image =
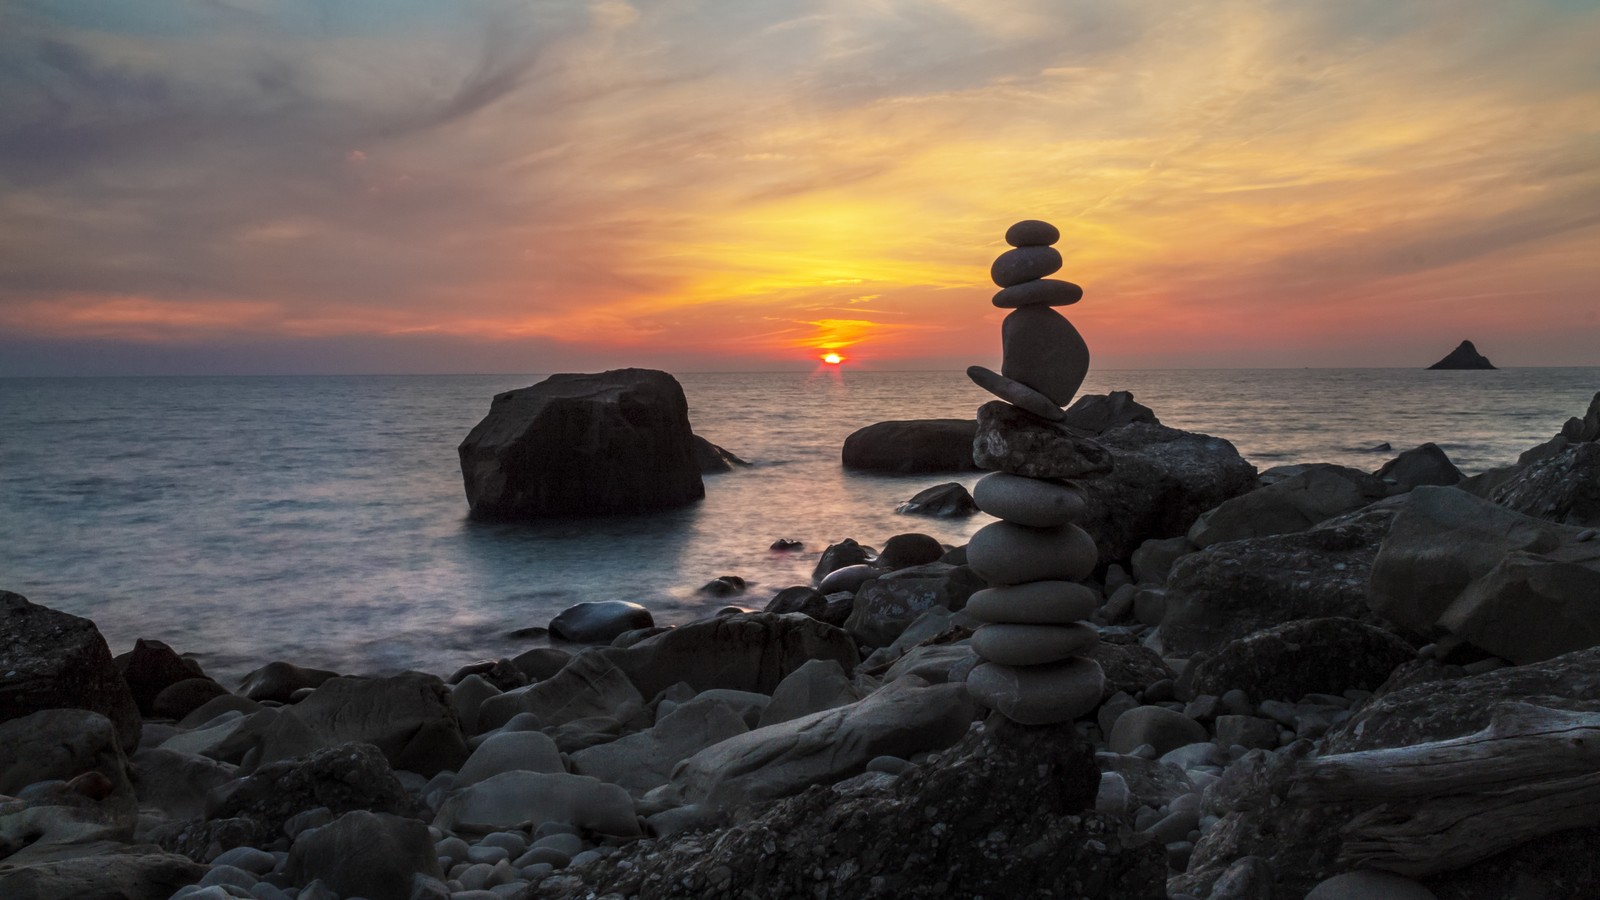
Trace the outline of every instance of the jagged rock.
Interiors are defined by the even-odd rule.
[[[24,596],[0,590],[0,723],[47,709],[70,708],[91,710],[107,717],[114,726],[123,751],[130,754],[138,747],[142,725],[139,709],[104,640],[92,621],[29,602]]]
[[[1201,515],[1188,530],[1187,539],[1201,549],[1217,543],[1303,531],[1334,517],[1358,510],[1390,493],[1382,478],[1347,467],[1325,464],[1308,466],[1293,476],[1228,500]]]
[[[924,489],[897,507],[896,512],[900,514],[944,518],[968,517],[979,510],[966,487],[958,482],[950,482]]]
[[[1341,694],[1348,689],[1373,690],[1383,683],[1397,666],[1415,657],[1414,648],[1389,632],[1346,617],[1298,620],[1267,628],[1229,642],[1192,658],[1178,682],[1180,693],[1189,696],[1208,694],[1219,696],[1232,688],[1243,689],[1254,702],[1272,698],[1295,703],[1308,693]]]
[[[1431,370],[1490,370],[1495,368],[1488,359],[1480,354],[1470,340],[1465,340],[1442,359],[1427,368]]]
[[[1414,494],[1389,499],[1352,514],[1334,519],[1307,531],[1219,544],[1177,560],[1167,580],[1165,610],[1161,624],[1161,638],[1167,655],[1183,657],[1291,620],[1328,617],[1369,618],[1368,581],[1378,549],[1400,509]]]
[[[353,810],[366,810],[413,817],[419,812],[415,801],[405,790],[381,752],[369,743],[344,743],[320,749],[306,756],[273,763],[240,780],[213,809],[209,819],[240,819],[252,824],[262,845],[277,839],[289,817],[306,810],[324,806],[336,815]]]
[[[731,471],[736,467],[748,467],[751,463],[698,435],[691,435],[691,447],[695,464],[702,475],[717,474]]]
[[[1530,462],[1492,489],[1487,495],[1488,499],[1511,510],[1547,521],[1576,526],[1600,526],[1600,442],[1577,443],[1546,458]]]
[[[1449,459],[1442,449],[1430,442],[1404,452],[1383,465],[1374,474],[1390,486],[1391,492],[1404,492],[1423,485],[1452,486],[1460,483],[1464,476]]]
[[[1109,900],[1144,900],[1163,896],[1164,852],[1154,840],[1090,809],[1100,780],[1088,747],[1068,726],[1028,729],[999,722],[994,729],[974,733],[927,765],[914,767],[898,778],[879,775],[863,779],[858,786],[817,786],[795,797],[758,808],[751,819],[714,834],[683,833],[612,856],[566,877],[547,880],[540,888],[563,900],[587,896],[649,896],[663,900],[730,900],[757,895],[775,900],[798,900],[822,895],[838,900],[892,897],[920,900],[938,897],[1094,897]]]
[[[1130,391],[1114,391],[1104,395],[1082,394],[1065,412],[1064,424],[1097,435],[1123,425],[1138,423],[1160,425],[1159,421],[1152,410],[1135,401]]]
[[[1031,478],[1097,478],[1110,473],[1113,465],[1111,454],[1088,436],[1068,427],[1041,419],[1002,401],[984,403],[978,410],[978,427],[973,439],[971,452],[978,467]]]
[[[886,421],[867,426],[854,432],[846,438],[842,450],[842,465],[848,470],[909,474],[976,471],[972,456],[973,440],[978,424],[973,420],[935,419]]]
[[[621,369],[598,374],[559,374],[533,386],[496,395],[487,416],[472,429],[458,449],[468,502],[476,516],[503,518],[630,513],[680,506],[704,498],[704,486],[695,460],[686,400],[678,382],[666,372],[643,369]]]
[[[844,628],[866,647],[881,647],[893,642],[911,622],[931,608],[960,610],[973,593],[986,585],[970,568],[936,562],[891,573],[864,583],[857,592],[850,616],[844,623]]]
[[[1108,698],[1120,691],[1130,694],[1137,694],[1156,682],[1177,677],[1177,673],[1154,651],[1139,644],[1114,642],[1110,640],[1102,640],[1083,655],[1099,664],[1104,674],[1105,682],[1102,698]]]
[[[1138,422],[1109,429],[1095,439],[1110,452],[1115,465],[1109,476],[1079,483],[1085,495],[1087,514],[1082,526],[1095,538],[1103,562],[1127,560],[1145,540],[1182,537],[1200,514],[1256,487],[1256,469],[1239,456],[1233,445],[1222,439],[1147,423]]]
[[[166,688],[181,681],[206,677],[198,662],[179,656],[168,644],[156,640],[138,639],[132,650],[113,658],[126,683],[142,716],[152,716],[155,698]]]

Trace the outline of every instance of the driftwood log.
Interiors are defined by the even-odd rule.
[[[1303,761],[1290,779],[1289,799],[1312,803],[1347,803],[1371,800],[1379,804],[1353,817],[1343,829],[1342,859],[1356,866],[1377,868],[1415,877],[1460,868],[1532,839],[1568,829],[1600,824],[1600,712],[1574,712],[1512,702],[1495,708],[1489,727],[1468,736],[1411,746],[1332,755]]]

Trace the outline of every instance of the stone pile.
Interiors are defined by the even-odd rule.
[[[1001,290],[992,297],[996,307],[1013,309],[1002,325],[1003,366],[1000,373],[975,365],[967,370],[974,382],[1002,400],[981,407],[973,456],[980,467],[998,470],[980,480],[972,493],[979,509],[1002,520],[977,531],[968,545],[968,564],[992,586],[971,596],[965,611],[984,622],[971,641],[980,660],[965,681],[970,693],[979,702],[1022,724],[1039,725],[1070,721],[1099,705],[1105,674],[1087,654],[1099,640],[1096,629],[1084,621],[1096,607],[1096,593],[1080,582],[1095,570],[1098,558],[1095,542],[1079,524],[1085,515],[1085,498],[1072,479],[1102,477],[1109,472],[1109,453],[1063,423],[1064,409],[1081,385],[1089,367],[1088,347],[1072,324],[1054,308],[1078,302],[1083,290],[1073,283],[1046,278],[1061,268],[1057,228],[1045,222],[1027,219],[1012,226],[1004,237],[1013,248],[996,259],[990,273]]]

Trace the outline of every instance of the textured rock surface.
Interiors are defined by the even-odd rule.
[[[437,677],[411,671],[394,676],[375,678],[349,676],[329,679],[293,708],[299,719],[325,744],[349,742],[371,743],[384,753],[392,765],[431,776],[444,767],[455,771],[468,756],[459,718],[447,687]]]
[[[904,569],[863,584],[857,592],[852,612],[842,627],[867,647],[880,647],[891,643],[917,617],[931,608],[960,610],[972,594],[983,587],[983,582],[969,567],[932,563],[927,565]]]
[[[1600,525],[1600,443],[1588,442],[1575,444],[1547,458],[1531,462],[1490,492],[1488,496],[1493,502],[1519,513],[1562,524],[1591,527]]]
[[[373,745],[352,743],[323,748],[307,756],[271,764],[240,781],[214,808],[211,819],[246,819],[256,827],[259,843],[269,843],[280,835],[287,819],[304,810],[325,806],[336,815],[356,809],[412,816],[418,812],[415,801],[409,796],[380,752]]]
[[[886,421],[867,426],[854,432],[846,438],[842,450],[842,465],[849,470],[907,474],[977,471],[972,458],[973,439],[978,425],[972,420],[948,419]]]
[[[302,832],[293,842],[285,871],[294,882],[302,887],[317,879],[340,896],[357,896],[373,900],[410,900],[413,878],[418,873],[436,878],[443,876],[427,825],[415,819],[361,810],[347,812],[330,824]]]
[[[1201,515],[1187,533],[1188,540],[1200,549],[1221,542],[1303,531],[1334,517],[1358,510],[1390,493],[1382,478],[1354,469],[1326,464],[1309,465],[1293,476],[1228,500]]]
[[[0,590],[0,723],[46,709],[63,708],[85,709],[102,714],[112,722],[124,752],[132,752],[139,744],[142,721],[135,699],[117,668],[102,636],[91,621],[29,602],[24,596]]]
[[[686,401],[679,383],[664,371],[625,369],[596,374],[560,374],[533,386],[496,395],[487,416],[472,429],[458,449],[468,501],[475,515],[510,518],[636,512],[684,505],[704,497],[704,487],[694,455]]]
[[[197,883],[206,873],[208,868],[182,856],[165,853],[150,853],[148,847],[128,847],[124,851],[74,857],[11,868],[0,868],[0,895],[10,900],[146,900],[165,900],[182,886]]]
[[[1267,628],[1228,642],[1191,660],[1178,684],[1195,694],[1220,695],[1235,688],[1244,690],[1252,700],[1275,699],[1296,702],[1308,693],[1341,694],[1348,689],[1376,690],[1396,667],[1416,656],[1412,647],[1389,632],[1348,618],[1302,619]]]
[[[805,616],[751,613],[722,616],[685,625],[623,650],[602,650],[633,682],[646,699],[677,682],[684,681],[697,691],[721,688],[770,694],[783,679],[810,659],[832,659],[851,669],[860,661],[854,641],[845,631]]]
[[[978,467],[1033,478],[1085,478],[1102,476],[1110,472],[1113,465],[1111,454],[1092,439],[1067,427],[1042,420],[1001,401],[991,401],[979,407],[977,428],[971,447],[972,456]]]
[[[1145,900],[1162,897],[1165,866],[1162,847],[1115,820],[1089,811],[1100,779],[1088,748],[1069,727],[1030,729],[998,722],[995,730],[971,734],[935,762],[913,768],[898,778],[880,777],[858,788],[820,787],[761,808],[754,817],[715,835],[691,834],[634,846],[630,851],[546,881],[540,888],[555,898],[638,895],[679,900],[730,900],[755,896],[785,900],[826,896],[835,900],[875,898],[1022,897],[1093,897],[1105,900]]]
[[[969,516],[978,511],[977,505],[965,486],[957,482],[951,482],[924,489],[897,507],[896,513],[939,518],[956,518]]]

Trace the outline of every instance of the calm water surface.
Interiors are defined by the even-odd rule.
[[[753,584],[743,602],[758,606],[780,587],[805,582],[822,546],[848,536],[875,545],[898,531],[923,531],[960,544],[989,517],[954,522],[896,516],[893,508],[918,490],[950,478],[865,476],[841,471],[838,450],[850,431],[885,418],[968,417],[988,397],[958,372],[876,373],[850,371],[819,374],[681,375],[696,431],[755,463],[752,469],[707,478],[707,499],[691,508],[647,517],[560,521],[530,525],[485,524],[469,520],[454,449],[498,392],[534,383],[540,376],[0,379],[0,587],[95,620],[117,653],[138,637],[155,637],[200,656],[209,672],[230,678],[275,657],[348,671],[448,670],[464,661],[518,650],[506,631],[540,624],[574,601],[624,599],[645,603],[664,623],[683,622],[724,605],[695,591],[718,574],[739,574]],[[1130,390],[1168,425],[1227,437],[1258,467],[1324,460],[1373,470],[1390,456],[1370,449],[1385,441],[1398,450],[1433,440],[1469,473],[1506,463],[1580,413],[1600,386],[1600,368],[1443,372],[1416,370],[1096,371],[1085,391]],[[807,552],[783,555],[766,549],[779,537],[803,539]]]

